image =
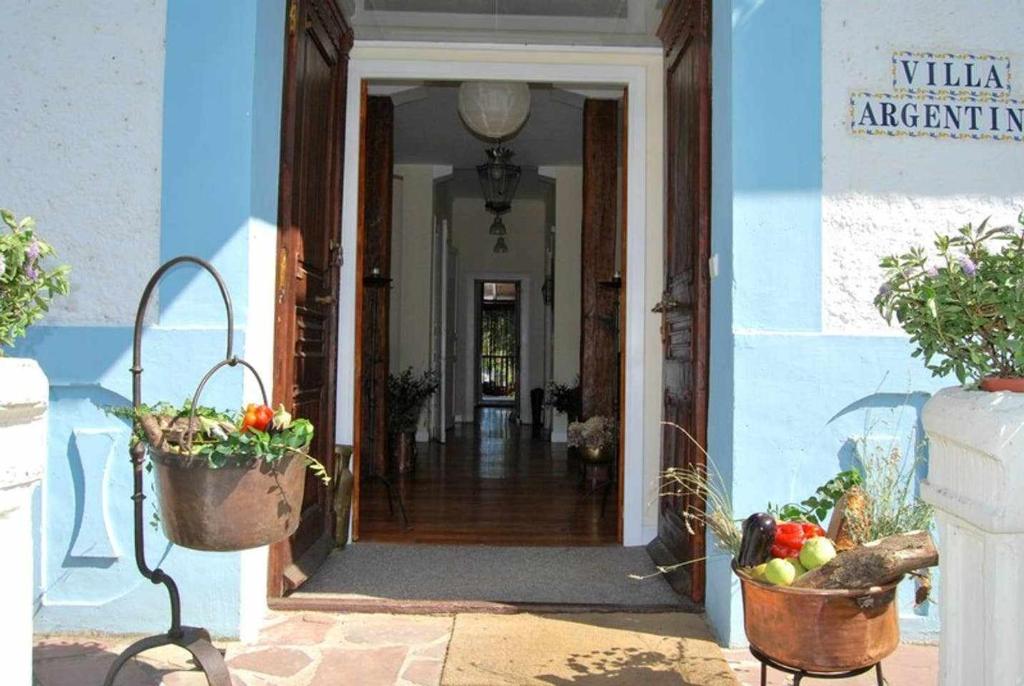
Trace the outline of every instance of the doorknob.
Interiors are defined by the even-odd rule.
[[[666,297],[658,303],[652,308],[652,312],[657,313],[664,313],[673,310],[679,309],[683,307],[683,303],[670,297]]]

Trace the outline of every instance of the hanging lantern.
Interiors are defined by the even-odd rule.
[[[487,210],[496,215],[500,215],[508,212],[521,176],[521,167],[511,164],[510,158],[515,154],[510,150],[499,145],[486,151],[490,161],[477,167],[477,171]]]
[[[504,236],[499,236],[494,246],[493,251],[495,253],[501,254],[502,253],[507,253],[509,249]]]
[[[507,234],[507,230],[502,220],[500,215],[495,215],[495,218],[490,227],[489,230],[490,235],[503,236]]]
[[[526,121],[530,110],[530,93],[528,84],[521,82],[505,82],[472,81],[462,83],[459,90],[458,105],[459,113],[467,127],[479,136],[499,143],[515,134]]]

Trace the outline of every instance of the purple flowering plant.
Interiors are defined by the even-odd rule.
[[[52,246],[36,237],[34,220],[29,216],[18,220],[11,211],[0,208],[0,218],[5,226],[0,226],[0,356],[3,356],[3,347],[10,346],[19,338],[24,336],[28,327],[38,321],[48,310],[54,296],[67,294],[69,290],[68,276],[70,268],[64,265],[49,267],[43,263],[54,254]]]
[[[991,227],[988,218],[978,225],[968,224],[951,235],[938,235],[934,242],[936,254],[928,255],[923,247],[916,247],[901,255],[891,255],[880,260],[885,278],[874,301],[875,306],[890,324],[895,320],[909,335],[916,348],[913,355],[921,358],[936,377],[953,373],[962,384],[988,377],[1024,377],[1024,213],[1018,218],[1018,226]]]

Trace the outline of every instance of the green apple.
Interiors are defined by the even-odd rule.
[[[755,579],[761,581],[765,581],[765,571],[768,563],[763,563],[751,568],[750,569],[750,575]]]
[[[794,566],[796,573],[797,579],[808,571],[805,567],[801,562],[799,558],[788,558],[790,563]]]
[[[793,583],[797,575],[795,567],[790,560],[781,558],[774,558],[767,563],[765,570],[765,578],[769,583],[782,586],[788,586]]]
[[[813,570],[827,563],[836,557],[836,551],[832,541],[827,538],[822,536],[818,536],[807,540],[802,546],[799,559],[803,566],[808,570]]]

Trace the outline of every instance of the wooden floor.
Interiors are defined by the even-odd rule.
[[[395,481],[395,496],[401,496],[410,524],[405,530],[396,507],[393,516],[389,510],[385,488],[378,480],[365,481],[362,487],[359,540],[416,543],[515,545],[602,545],[616,542],[618,511],[617,488],[611,487],[603,516],[601,512],[603,490],[588,495],[589,485],[582,485],[578,465],[568,459],[565,445],[531,439],[529,426],[519,427],[508,422],[509,409],[482,408],[478,424],[462,424],[448,433],[448,443],[420,444],[416,471]]]

